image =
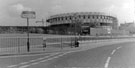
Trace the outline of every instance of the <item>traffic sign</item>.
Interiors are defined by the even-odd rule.
[[[33,19],[36,18],[36,13],[33,11],[23,11],[21,15],[22,18],[29,18]]]

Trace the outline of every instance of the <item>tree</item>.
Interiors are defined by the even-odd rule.
[[[39,33],[44,33],[44,30],[41,28],[37,28],[36,32]]]
[[[32,33],[36,33],[36,28],[31,28],[30,31]]]

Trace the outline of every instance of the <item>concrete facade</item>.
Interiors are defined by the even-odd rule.
[[[83,33],[84,34],[90,34],[91,32],[90,33],[90,28],[100,28],[107,29],[105,28],[113,29],[117,29],[118,27],[118,21],[116,16],[100,12],[74,12],[76,13],[71,13],[59,14],[50,16],[46,21],[49,23],[50,23],[50,25],[54,27],[51,27],[55,29],[54,31],[58,31],[56,32],[59,33],[59,29],[56,28],[62,27],[60,26],[63,25],[68,25],[62,30],[65,32],[73,33],[72,32],[72,30],[74,30],[73,32],[76,32],[73,34],[77,34],[76,33],[79,34]],[[77,28],[78,29],[81,28],[80,31],[77,32]],[[76,25],[79,25],[79,27],[76,27]],[[69,29],[70,28],[72,29]]]

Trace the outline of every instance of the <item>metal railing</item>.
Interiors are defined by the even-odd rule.
[[[43,51],[41,52],[47,51],[45,52],[59,51],[65,49],[72,49],[72,45],[74,45],[75,38],[76,39],[78,39],[80,41],[92,40],[90,41],[102,40],[117,39],[133,38],[135,37],[87,37],[83,36],[85,37],[77,37],[79,38],[71,37],[64,37],[50,38],[46,38],[46,46],[44,50],[43,43],[43,37],[30,37],[30,52],[39,52]],[[25,37],[1,37],[0,40],[0,54],[13,54],[28,53],[27,50],[27,38]]]

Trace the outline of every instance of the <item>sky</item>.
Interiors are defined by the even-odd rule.
[[[36,26],[40,26],[43,24],[41,23],[36,23],[34,22],[39,21],[43,19],[44,19],[44,21],[51,15],[59,14],[62,13],[79,12],[103,12],[113,14],[118,17],[119,23],[131,22],[135,21],[135,4],[134,0],[0,0],[0,26],[26,26],[27,24],[26,19],[22,18],[21,18],[20,14],[21,16],[22,11],[35,11],[36,13],[36,19],[30,19],[30,25],[33,26],[38,25]]]

